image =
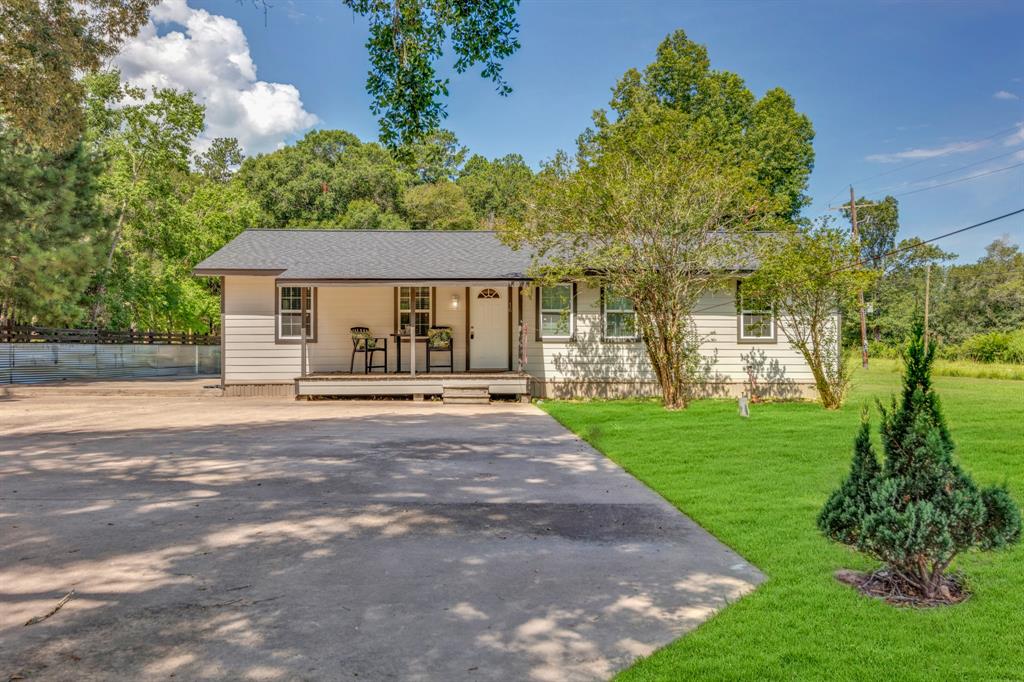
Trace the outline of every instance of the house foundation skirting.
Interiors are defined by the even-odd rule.
[[[225,384],[223,395],[227,397],[294,397],[295,393],[294,382],[282,383],[244,384]]]

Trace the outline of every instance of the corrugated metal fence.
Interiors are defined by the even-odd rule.
[[[204,374],[220,374],[220,345],[135,344],[47,343],[34,342],[30,343],[0,343],[0,383],[31,383],[67,379],[104,379],[159,376],[182,376]]]

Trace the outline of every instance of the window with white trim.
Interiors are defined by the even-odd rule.
[[[428,333],[431,322],[431,287],[425,286],[421,287],[399,287],[399,322],[400,330],[407,332],[409,324],[415,324],[415,335],[425,337]]]
[[[306,320],[307,340],[313,338],[314,334],[312,321],[314,316],[314,308],[315,304],[311,287],[279,287],[278,334],[279,339],[290,339],[297,340],[301,339],[302,329],[301,313],[302,307],[302,293],[304,288],[306,294]]]
[[[539,334],[541,339],[571,339],[574,322],[573,305],[573,287],[570,283],[561,285],[547,286],[541,288],[539,294]]]
[[[636,313],[632,300],[627,297],[618,295],[611,288],[605,288],[603,292],[604,320],[604,338],[612,340],[635,340],[637,336]]]
[[[741,288],[738,293],[740,314],[738,323],[739,341],[773,341],[775,337],[775,323],[773,306],[767,302],[754,300],[746,301]]]

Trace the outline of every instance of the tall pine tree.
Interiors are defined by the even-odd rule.
[[[26,142],[20,132],[10,126],[0,125],[0,320],[59,326],[78,324],[84,316],[81,299],[108,243],[109,222],[99,205],[97,175],[100,165],[92,154],[80,143],[60,152],[50,152]]]

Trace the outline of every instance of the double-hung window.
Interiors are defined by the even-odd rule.
[[[774,310],[772,304],[764,301],[750,300],[744,297],[741,286],[738,292],[739,300],[738,341],[743,342],[775,342],[775,325]]]
[[[430,327],[431,313],[431,287],[399,287],[399,325],[401,330],[407,330],[410,324],[415,324],[415,335],[423,337],[427,336]]]
[[[573,287],[570,283],[551,286],[545,286],[540,289],[538,303],[538,326],[539,338],[545,340],[567,340],[572,338],[574,326],[574,314]]]
[[[636,340],[638,336],[637,332],[636,313],[632,300],[624,296],[619,295],[609,288],[604,288],[603,295],[604,337],[609,340],[622,341]]]
[[[302,332],[302,295],[304,289],[306,297],[306,320],[307,340],[315,339],[315,332],[313,322],[315,318],[315,301],[311,287],[289,287],[279,287],[278,326],[278,339],[283,340],[301,340]]]

